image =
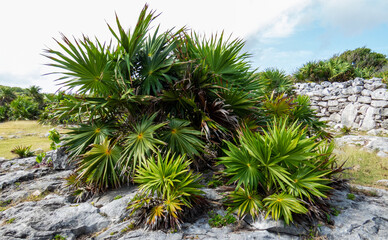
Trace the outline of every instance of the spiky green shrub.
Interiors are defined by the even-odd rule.
[[[9,119],[9,113],[10,115],[9,106],[7,105],[2,105],[4,106],[0,106],[0,122],[5,121]]]
[[[237,137],[239,125],[248,124],[253,128],[266,125],[272,119],[262,107],[262,101],[275,86],[277,92],[288,91],[290,83],[281,71],[273,72],[268,82],[252,71],[247,53],[242,52],[244,42],[239,39],[225,38],[223,34],[207,37],[182,29],[162,32],[158,29],[150,34],[151,23],[156,17],[155,11],[149,11],[147,4],[140,13],[136,26],[128,31],[123,27],[117,16],[115,26],[107,25],[113,38],[110,44],[102,43],[98,39],[92,40],[86,36],[81,39],[70,40],[64,36],[57,41],[59,50],[47,49],[45,55],[51,60],[50,64],[60,75],[58,79],[60,85],[74,94],[64,96],[53,108],[52,119],[60,121],[67,120],[77,121],[79,126],[71,129],[64,141],[71,159],[79,166],[84,166],[71,181],[76,189],[79,185],[81,196],[89,196],[83,193],[88,189],[99,191],[108,187],[114,187],[123,182],[133,179],[136,168],[143,166],[147,159],[157,153],[164,154],[169,151],[173,154],[186,154],[196,166],[207,167],[213,164],[224,140],[229,141]],[[113,156],[106,162],[116,162],[115,168],[111,167],[104,168],[104,175],[92,170],[93,163],[96,158],[91,156],[91,151],[95,151],[105,144],[105,139],[109,139],[111,149],[119,148],[123,150],[118,160]],[[120,170],[120,176],[115,178],[116,170]],[[104,156],[101,161],[109,156]]]
[[[181,222],[192,212],[202,211],[206,202],[202,196],[203,192],[199,188],[203,186],[199,184],[200,174],[195,174],[189,170],[190,161],[186,161],[185,156],[176,155],[169,152],[164,156],[158,152],[156,158],[153,156],[143,162],[137,170],[134,181],[139,184],[139,189],[140,193],[130,202],[129,207],[133,213],[138,213],[138,217],[136,221],[136,225],[145,224],[149,229],[171,228],[175,229],[180,227]]]
[[[276,96],[273,94],[269,97],[267,96],[263,103],[262,108],[266,114],[269,122],[274,118],[288,118],[292,122],[296,122],[302,125],[302,128],[306,128],[308,136],[317,135],[323,138],[331,138],[331,135],[325,131],[326,125],[324,122],[320,121],[313,109],[311,109],[310,100],[308,96],[299,95],[295,97],[296,96],[286,96],[282,94]]]
[[[314,198],[326,198],[326,194],[330,189],[330,177],[333,172],[332,166],[335,162],[335,158],[331,157],[332,147],[325,147],[324,142],[317,142],[315,137],[307,137],[306,129],[296,123],[291,123],[287,120],[275,120],[262,134],[246,129],[242,129],[236,146],[230,142],[226,142],[228,148],[224,150],[226,156],[220,158],[219,164],[225,164],[225,173],[230,176],[230,183],[237,183],[236,191],[229,196],[233,209],[238,210],[239,217],[243,218],[248,214],[255,217],[262,208],[268,212],[272,212],[272,217],[276,220],[282,217],[287,224],[292,220],[291,213],[306,213],[303,201],[314,203]],[[285,199],[284,205],[273,203],[273,199]],[[262,198],[265,203],[263,208]]]
[[[370,49],[365,47],[360,47],[362,48],[357,48],[353,50],[348,50],[344,52],[337,56],[332,57],[337,58],[343,61],[345,61],[351,64],[355,67],[361,69],[372,69],[376,71],[380,70],[382,67],[388,63],[388,59],[387,59],[386,55],[380,53],[374,52]]]
[[[10,104],[11,118],[17,120],[23,119],[21,120],[35,119],[38,117],[39,113],[39,108],[38,103],[34,102],[30,97],[24,96],[18,96],[17,98],[13,100]]]
[[[293,83],[290,77],[285,74],[285,72],[275,68],[269,68],[271,69],[267,69],[264,71],[259,73],[259,75],[260,81],[265,82],[266,87],[265,91],[267,92],[271,92],[273,91],[278,94],[286,93],[290,93],[292,91],[293,87]]]
[[[81,155],[78,167],[75,172],[78,173],[77,179],[89,185],[93,188],[95,188],[95,193],[106,189],[111,186],[116,187],[120,186],[121,182],[120,175],[120,170],[116,168],[117,163],[121,156],[121,148],[114,143],[115,142],[107,138],[100,144],[93,144],[91,150],[86,153]]]
[[[56,68],[55,72],[62,74],[58,80],[60,84],[75,94],[65,96],[52,110],[54,118],[60,121],[64,119],[75,119],[80,123],[78,128],[72,128],[65,139],[67,150],[74,161],[79,164],[82,155],[91,150],[91,144],[101,145],[106,137],[113,139],[115,144],[122,148],[123,152],[117,164],[124,179],[133,177],[134,170],[155,152],[166,151],[189,155],[194,160],[203,158],[204,147],[211,144],[218,145],[225,139],[232,139],[240,119],[255,114],[257,95],[253,92],[258,86],[250,67],[247,54],[241,52],[244,44],[241,40],[225,39],[222,34],[208,38],[183,30],[162,32],[158,30],[149,35],[150,24],[156,16],[154,11],[149,11],[147,4],[140,14],[136,26],[130,31],[126,31],[117,18],[115,27],[107,25],[115,41],[109,45],[87,38],[70,40],[64,36],[62,41],[57,41],[60,50],[47,49],[45,54],[51,61],[51,66]]]
[[[19,145],[21,146],[17,146],[12,149],[11,152],[18,155],[20,159],[21,158],[30,157],[34,155],[34,154],[31,150],[31,146],[23,146]]]

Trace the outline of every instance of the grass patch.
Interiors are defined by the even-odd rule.
[[[376,184],[376,180],[387,179],[388,177],[388,158],[384,158],[377,156],[375,152],[370,152],[363,150],[358,147],[348,146],[344,147],[339,149],[340,150],[337,156],[339,163],[346,161],[344,167],[349,169],[344,172],[344,177],[350,179],[350,183],[357,184],[366,186],[377,187],[382,187]]]
[[[54,126],[50,125],[42,125],[35,121],[29,121],[23,120],[21,121],[12,121],[0,123],[0,134],[4,139],[0,140],[0,156],[9,159],[15,158],[18,156],[10,152],[10,150],[19,145],[30,146],[31,144],[31,150],[36,150],[34,149],[40,148],[44,151],[49,151],[51,141],[46,137],[40,137],[44,135],[50,131]],[[21,138],[7,138],[11,135],[15,135]],[[66,132],[67,131],[61,128],[60,133]]]

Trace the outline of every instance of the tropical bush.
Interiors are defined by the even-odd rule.
[[[291,78],[291,77],[286,75],[285,71],[280,70],[275,68],[270,68],[258,74],[259,78],[259,79],[263,85],[263,88],[265,92],[273,92],[279,94],[285,93],[289,94],[292,92],[293,88],[293,82]]]
[[[49,110],[53,114],[46,119],[60,121],[77,121],[78,127],[71,127],[67,137],[63,139],[70,157],[78,167],[68,181],[78,200],[82,200],[97,192],[116,187],[131,180],[139,184],[140,194],[130,203],[130,208],[139,215],[137,224],[147,223],[149,228],[179,228],[181,221],[198,211],[195,207],[204,204],[198,182],[199,176],[189,171],[189,167],[199,169],[210,167],[215,163],[218,155],[222,155],[221,146],[225,145],[237,152],[236,140],[249,133],[240,134],[241,126],[264,133],[275,116],[290,115],[289,122],[294,128],[292,139],[275,150],[268,134],[261,137],[252,132],[252,141],[269,138],[260,145],[272,156],[283,146],[300,142],[294,154],[305,154],[306,149],[317,152],[314,133],[319,132],[324,125],[317,120],[309,106],[308,99],[292,97],[291,80],[281,70],[271,69],[256,74],[251,68],[247,53],[241,52],[244,42],[239,39],[224,38],[223,34],[206,37],[183,29],[160,32],[158,27],[150,33],[151,22],[157,16],[145,5],[134,28],[126,32],[116,16],[116,27],[107,25],[115,40],[108,44],[90,40],[86,35],[81,39],[70,40],[65,36],[57,41],[60,50],[47,49],[45,55],[60,74],[59,83],[74,94],[64,94]],[[239,187],[231,198],[235,199],[233,209],[240,209],[240,216],[257,214],[256,210],[274,206],[263,199],[274,194],[279,194],[291,181],[291,175],[295,169],[312,166],[312,157],[303,158],[305,165],[297,165],[297,160],[284,160],[280,168],[285,177],[264,169],[264,165],[258,165],[259,161],[246,150],[236,153],[255,162],[260,179],[256,179],[257,184],[264,184],[264,175],[270,183],[261,188],[256,185],[248,187],[236,179]],[[287,127],[282,137],[289,139]],[[295,161],[295,166],[282,166]],[[321,175],[318,182],[326,183]],[[273,215],[289,217],[286,213]],[[278,106],[276,101],[287,101]],[[250,207],[241,207],[240,202]],[[227,171],[233,179],[233,172]],[[185,161],[186,155],[191,161]],[[319,190],[326,190],[319,185]],[[291,209],[299,214],[298,209]],[[229,165],[224,158],[223,163]]]
[[[10,112],[9,111],[9,106],[7,105],[2,105],[4,106],[0,106],[0,122],[7,120],[9,117]]]
[[[344,52],[337,56],[332,57],[337,58],[343,61],[347,62],[351,64],[356,68],[363,69],[370,69],[374,71],[374,72],[378,71],[385,66],[388,62],[388,60],[384,54],[374,52],[370,49],[365,47],[360,47],[362,48],[357,48],[353,50],[348,50]]]
[[[34,154],[31,150],[31,146],[18,146],[14,147],[11,151],[13,153],[18,155],[20,159],[21,158],[30,157],[34,155]]]
[[[225,164],[225,171],[230,177],[229,183],[237,183],[236,191],[230,194],[229,203],[234,211],[235,209],[240,219],[248,215],[254,218],[262,211],[267,210],[267,216],[271,213],[273,219],[277,220],[282,217],[287,224],[293,221],[292,214],[307,213],[309,206],[314,204],[316,198],[325,198],[330,186],[330,176],[339,170],[332,167],[336,160],[331,155],[333,146],[325,146],[326,142],[317,142],[315,137],[307,137],[306,129],[296,123],[291,123],[286,119],[274,121],[262,134],[243,128],[238,139],[238,145],[226,141],[227,147],[224,151],[226,156],[220,158],[219,164]]]
[[[352,50],[348,50],[327,60],[323,61],[314,61],[304,64],[293,76],[299,81],[306,81],[319,82],[323,81],[340,82],[346,81],[356,77],[366,78],[370,78],[374,76],[381,77],[379,73],[384,71],[388,63],[388,60],[384,54],[373,52],[368,48],[363,47]]]
[[[134,181],[139,184],[140,193],[129,203],[129,208],[133,214],[138,212],[138,217],[135,224],[136,226],[146,224],[150,229],[169,228],[175,229],[180,227],[180,222],[186,218],[192,217],[203,211],[207,203],[202,196],[203,192],[199,188],[204,186],[199,184],[200,174],[195,174],[189,170],[190,161],[185,160],[185,156],[175,155],[169,152],[164,156],[158,153],[156,159],[152,156],[140,165],[134,178]]]
[[[35,119],[38,117],[39,113],[39,107],[37,103],[33,101],[33,99],[29,97],[25,96],[18,96],[17,98],[13,100],[10,104],[10,110],[12,115],[12,119],[18,120],[22,119],[23,120],[31,119]]]
[[[247,60],[248,55],[240,52],[243,46],[242,40],[225,40],[222,35],[213,37],[209,40],[194,33],[188,33],[182,29],[176,32],[168,31],[160,34],[158,30],[148,36],[150,24],[155,17],[155,12],[149,12],[147,5],[141,12],[137,25],[132,31],[126,32],[117,18],[117,31],[107,25],[117,42],[115,46],[92,41],[86,37],[73,43],[65,37],[58,44],[64,53],[50,49],[46,50],[46,56],[53,61],[52,66],[62,70],[61,84],[77,93],[62,100],[53,111],[54,117],[76,119],[81,123],[79,128],[72,128],[66,141],[70,155],[75,161],[80,162],[80,156],[91,150],[90,144],[101,144],[107,138],[113,144],[120,146],[123,150],[117,165],[124,179],[131,178],[136,168],[154,153],[168,150],[193,157],[193,162],[200,166],[199,161],[205,161],[203,154],[206,144],[220,144],[225,139],[232,139],[240,121],[248,117],[255,118],[256,105],[260,96],[254,90],[259,86],[258,81],[250,70],[250,66]]]

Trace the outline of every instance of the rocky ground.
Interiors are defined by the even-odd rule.
[[[36,167],[35,158],[31,158],[0,161],[0,239],[125,239],[304,239],[308,239],[317,234],[313,229],[300,226],[285,226],[283,222],[261,219],[255,222],[243,222],[239,227],[235,225],[221,228],[212,228],[208,223],[209,217],[205,214],[193,223],[185,223],[180,231],[173,233],[158,231],[147,231],[143,229],[132,229],[132,220],[128,217],[127,204],[136,193],[136,186],[126,186],[95,197],[83,203],[73,203],[73,197],[67,190],[65,178],[72,172],[62,160],[66,158],[62,151],[52,154],[54,162],[53,167],[42,166]],[[316,226],[321,239],[387,239],[388,233],[388,192],[383,190],[360,187],[352,187],[354,198],[349,198],[350,190],[335,191],[330,200],[337,213],[329,220],[335,222],[334,226],[322,224]],[[221,200],[220,189],[204,189],[207,198],[213,201]],[[224,213],[220,208],[217,212]]]

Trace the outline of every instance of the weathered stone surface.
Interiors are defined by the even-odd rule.
[[[351,127],[354,122],[355,119],[357,114],[357,106],[354,104],[348,104],[343,111],[341,117],[341,124],[345,125],[343,126]]]
[[[380,100],[374,100],[376,101],[371,101],[371,106],[379,108],[384,108],[388,107],[388,101],[382,101],[384,100],[378,101]]]
[[[381,88],[376,90],[371,93],[371,97],[372,99],[381,100],[386,100],[384,101],[388,100],[388,93],[387,89]]]
[[[358,99],[358,102],[363,103],[371,103],[371,97],[364,96],[360,96]]]
[[[336,122],[336,123],[341,121],[341,115],[337,114],[339,113],[333,113],[335,114],[331,114],[329,118],[330,118],[331,121]]]
[[[317,106],[318,104],[318,106],[327,107],[328,105],[328,103],[326,102],[318,102]]]
[[[388,234],[388,220],[386,217],[388,213],[388,209],[385,204],[388,200],[388,192],[383,190],[379,190],[363,187],[355,186],[355,187],[378,192],[379,197],[366,197],[362,195],[356,195],[356,199],[354,200],[347,199],[348,191],[335,191],[335,194],[331,198],[332,203],[336,209],[340,211],[339,215],[332,218],[335,223],[335,227],[331,228],[327,226],[322,226],[320,229],[320,234],[324,236],[329,240],[333,239],[385,239]]]
[[[374,117],[374,116],[376,113],[376,109],[372,107],[369,107],[365,115],[365,117],[362,124],[360,129],[363,130],[367,131],[372,129],[376,127],[376,123]]]
[[[67,170],[73,168],[74,166],[70,164],[69,159],[64,147],[61,147],[53,151],[47,153],[47,156],[52,158],[53,166],[54,169],[59,170]]]
[[[348,97],[348,101],[352,102],[356,102],[358,98],[357,96],[353,95]]]
[[[381,179],[383,180],[378,180],[376,183],[383,186],[387,186],[388,188],[388,179]]]
[[[334,106],[338,106],[339,102],[336,100],[329,100],[331,101],[327,101],[329,102],[327,103],[329,107]]]
[[[388,119],[387,119],[383,121],[382,120],[381,126],[382,128],[387,129],[388,129]]]
[[[364,96],[371,96],[372,91],[365,89],[360,93]]]

